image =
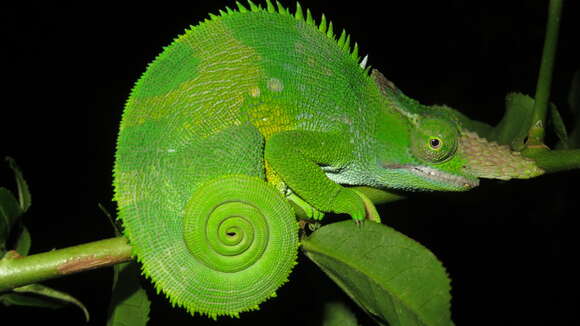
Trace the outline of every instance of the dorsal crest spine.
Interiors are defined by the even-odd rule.
[[[226,6],[225,10],[219,10],[219,15],[210,14],[209,20],[213,20],[236,13],[259,12],[266,12],[272,14],[277,14],[291,16],[317,29],[331,39],[360,66],[363,71],[368,75],[371,67],[366,65],[366,60],[361,61],[359,54],[359,46],[355,41],[351,47],[351,38],[344,28],[337,40],[334,30],[333,23],[322,14],[318,25],[309,9],[304,10],[298,1],[296,7],[294,14],[291,13],[289,8],[285,8],[280,2],[276,0],[275,4],[270,0],[265,0],[265,7],[255,3],[250,0],[247,0],[247,4],[245,7],[241,2],[236,2],[237,10]]]

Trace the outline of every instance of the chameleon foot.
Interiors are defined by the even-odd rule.
[[[312,219],[317,221],[321,220],[324,216],[324,212],[318,210],[296,195],[296,194],[293,193],[287,196],[288,201],[289,200],[293,203],[295,207],[297,207],[303,211],[306,218],[308,219]]]

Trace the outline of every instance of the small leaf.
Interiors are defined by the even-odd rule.
[[[570,89],[568,96],[568,102],[571,112],[572,112],[580,116],[580,70],[577,70],[574,75],[571,82]]]
[[[114,265],[113,285],[112,295],[109,309],[107,326],[123,326],[127,325],[136,326],[145,326],[149,320],[150,302],[145,291],[142,287],[139,281],[140,269],[134,261],[125,263]],[[114,229],[116,236],[120,236],[121,233],[114,219],[104,206],[99,203],[99,207],[108,218]]]
[[[321,324],[324,326],[358,326],[357,321],[355,315],[351,312],[347,306],[340,302],[332,302],[325,304],[324,309],[323,323]]]
[[[525,147],[524,140],[526,139],[529,130],[533,123],[532,119],[533,113],[534,99],[526,95],[518,93],[511,93],[506,96],[506,110],[503,118],[495,128],[494,132],[488,139],[496,141],[500,144],[510,145],[512,150],[519,151]]]
[[[18,218],[22,213],[22,211],[16,199],[12,193],[7,189],[3,187],[0,187],[0,254],[2,254],[5,249],[7,239],[8,239],[11,230]]]
[[[110,213],[102,204],[98,203],[98,206],[99,208],[108,219],[112,226],[113,227],[115,236],[119,237],[122,236],[122,233],[119,226],[116,222],[115,220]]]
[[[45,308],[56,309],[64,307],[65,303],[53,300],[47,300],[46,298],[35,296],[11,292],[6,294],[0,295],[0,302],[7,306],[11,306],[12,305],[17,306],[40,307]]]
[[[119,264],[114,266],[114,271],[113,292],[110,305],[107,326],[120,326],[124,325],[139,326],[143,326],[147,324],[150,308],[150,302],[144,289],[142,288],[138,278],[140,271],[137,264],[132,261],[127,263]]]
[[[393,326],[428,325],[432,326],[453,325],[450,314],[450,282],[442,265],[430,251],[413,240],[385,225],[374,223],[364,223],[358,227],[351,221],[344,221],[324,226],[302,241],[302,247],[308,257],[313,261],[335,282],[364,310],[381,324]]]
[[[575,72],[575,73],[571,83],[570,90],[568,97],[568,102],[570,110],[575,116],[575,120],[574,127],[570,133],[569,138],[568,144],[570,148],[580,148],[580,70]]]
[[[15,175],[17,185],[18,193],[18,197],[21,208],[23,212],[27,211],[31,204],[31,196],[28,185],[24,178],[22,173],[16,163],[14,159],[10,157],[5,157],[10,167],[13,171]]]
[[[381,223],[381,219],[379,214],[373,202],[366,195],[363,191],[359,191],[358,189],[353,188],[351,189],[360,196],[365,206],[365,218],[373,222],[377,223]]]
[[[88,311],[84,305],[79,301],[70,295],[60,291],[55,290],[46,286],[39,284],[31,284],[13,289],[14,292],[19,293],[23,293],[36,295],[52,299],[66,303],[74,304],[82,310],[84,314],[86,321],[88,322],[90,318]]]
[[[550,111],[552,126],[554,127],[554,131],[560,142],[557,147],[563,149],[568,149],[568,136],[566,128],[562,118],[554,104],[550,104]]]
[[[21,256],[25,256],[28,255],[31,245],[31,236],[28,230],[25,226],[22,226],[22,229],[20,234],[16,242],[16,244],[14,250],[16,250]]]

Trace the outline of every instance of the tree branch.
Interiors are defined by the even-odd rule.
[[[131,259],[131,246],[127,243],[127,239],[123,237],[117,237],[52,251],[23,257],[10,251],[0,262],[0,291],[6,291],[27,284],[40,282],[46,280],[88,270],[105,267],[127,261]]]

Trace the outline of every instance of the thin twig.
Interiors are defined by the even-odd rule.
[[[546,118],[552,78],[557,45],[561,13],[563,0],[551,0],[549,4],[546,32],[541,64],[537,84],[535,98],[533,118],[534,125],[529,129],[527,146],[532,148],[535,147],[544,147],[543,141],[545,132]]]

